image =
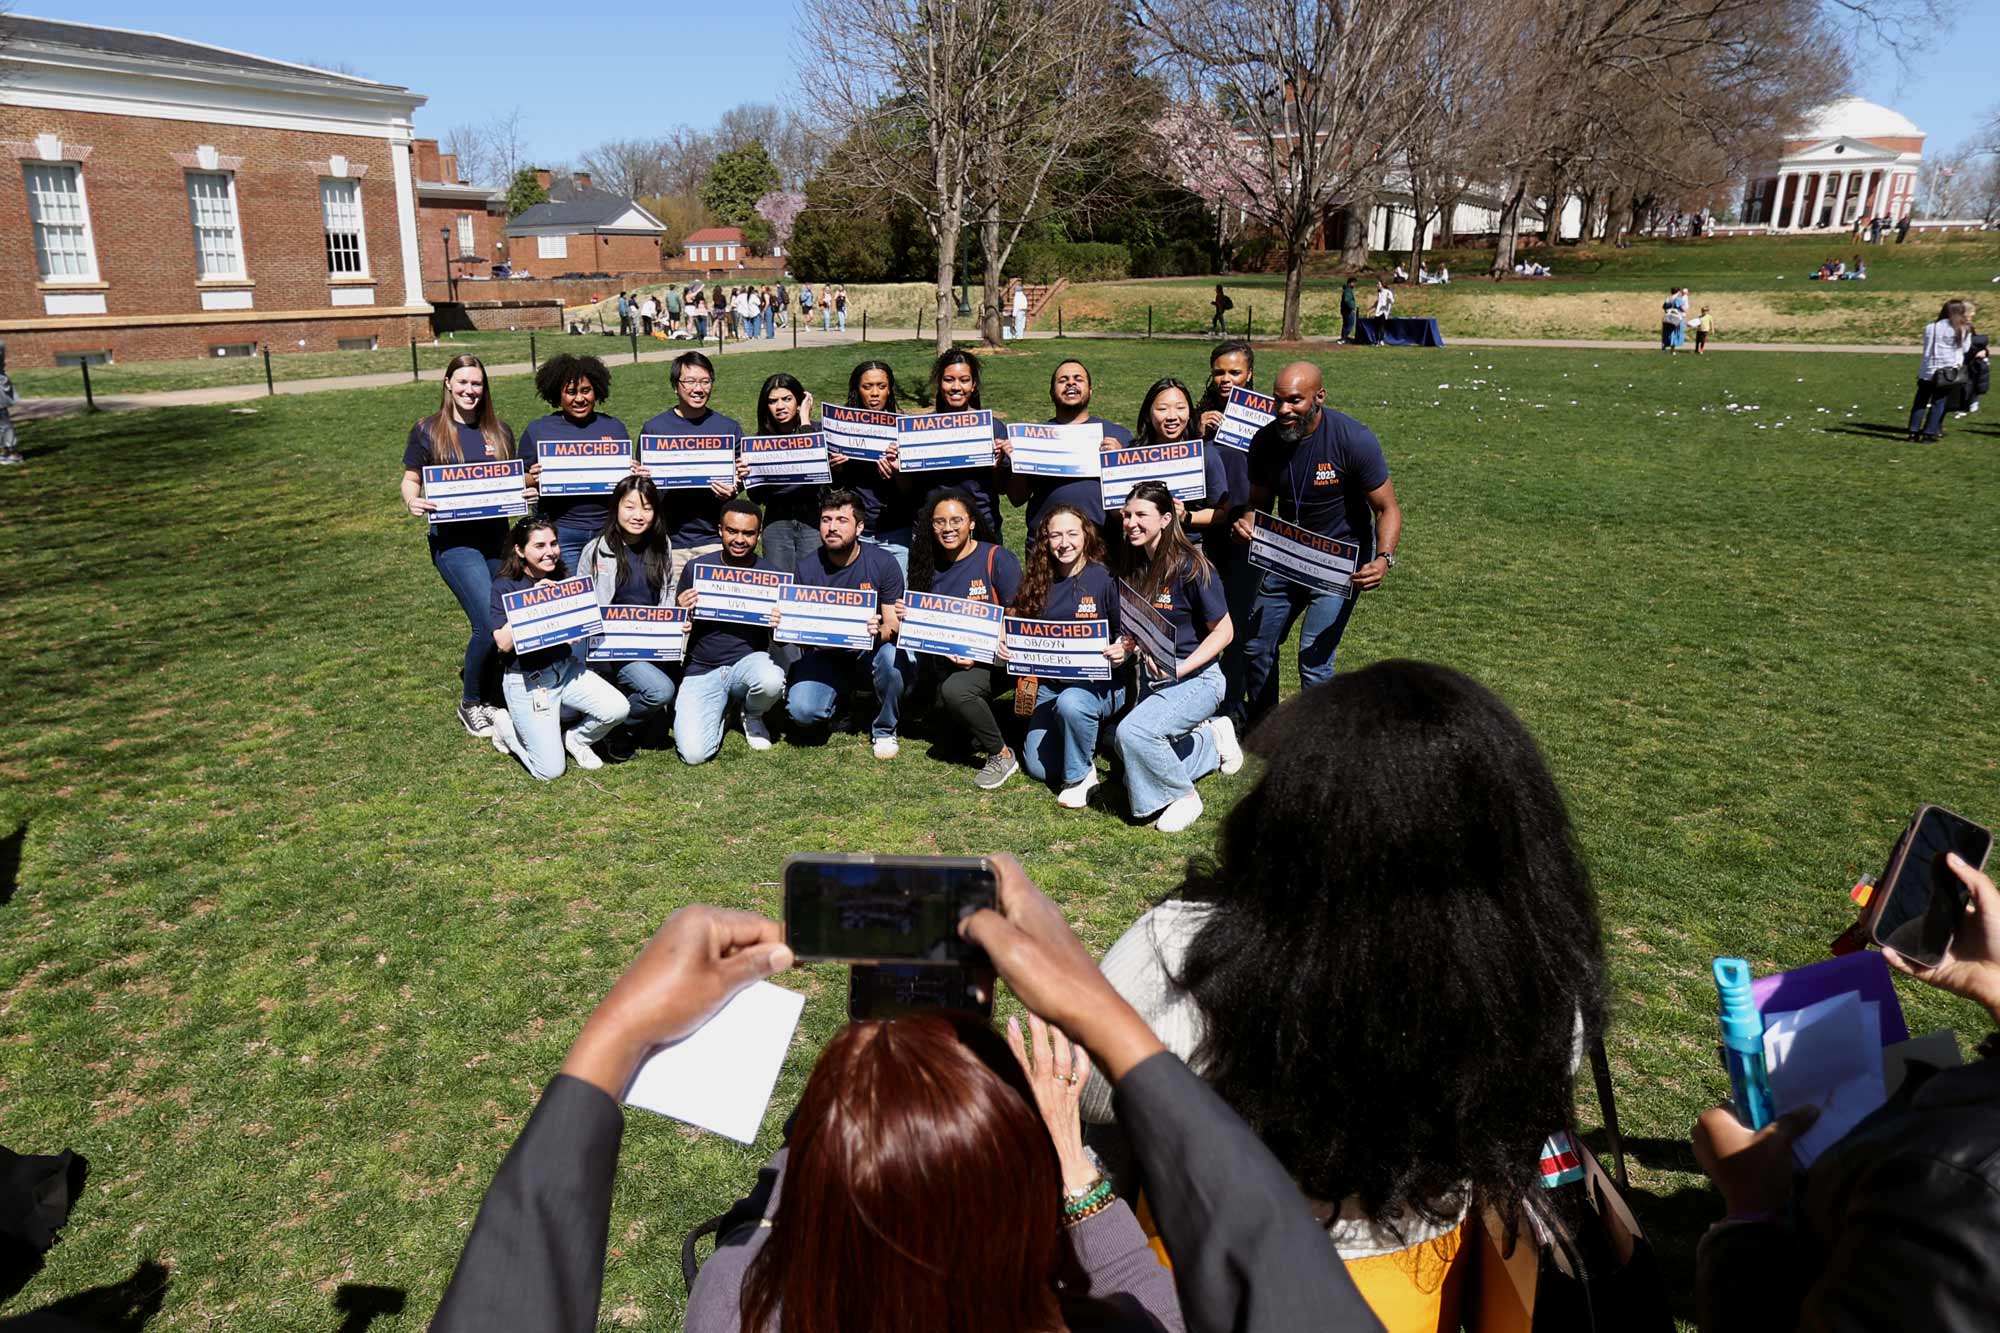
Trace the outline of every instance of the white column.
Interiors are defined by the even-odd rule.
[[[1831,215],[1831,224],[1836,230],[1844,225],[1844,204],[1848,186],[1853,175],[1853,171],[1843,170],[1835,174],[1835,183],[1832,193],[1833,211]]]
[[[1778,175],[1778,187],[1773,200],[1769,224],[1774,230],[1785,230],[1787,223],[1787,204],[1786,191],[1794,176],[1792,172],[1781,170]]]
[[[1787,212],[1786,230],[1796,230],[1798,226],[1798,219],[1803,210],[1806,195],[1810,180],[1810,174],[1800,171],[1795,174],[1795,193],[1790,207]]]
[[[1870,198],[1869,209],[1870,218],[1880,216],[1883,211],[1883,202],[1888,174],[1887,169],[1877,169],[1871,182],[1869,194]]]

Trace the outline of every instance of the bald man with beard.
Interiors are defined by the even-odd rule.
[[[1276,418],[1254,436],[1248,453],[1249,501],[1235,510],[1232,537],[1247,545],[1252,532],[1251,510],[1271,513],[1320,535],[1353,543],[1362,548],[1352,581],[1357,597],[1343,597],[1309,588],[1267,571],[1261,575],[1242,634],[1246,642],[1242,697],[1225,698],[1223,711],[1240,725],[1252,724],[1278,703],[1278,651],[1295,623],[1301,623],[1298,663],[1302,689],[1332,678],[1337,648],[1360,592],[1379,588],[1395,563],[1403,520],[1382,448],[1372,431],[1354,419],[1327,407],[1321,371],[1314,363],[1300,361],[1284,366],[1275,380]]]

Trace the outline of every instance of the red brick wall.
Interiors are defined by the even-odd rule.
[[[536,277],[551,277],[566,272],[657,273],[662,270],[662,253],[655,237],[649,236],[575,234],[568,237],[567,256],[563,258],[541,258],[536,237],[515,237],[509,242],[513,265],[518,270],[524,269]]]
[[[362,318],[188,325],[5,333],[9,365],[48,368],[58,352],[111,351],[114,362],[173,360],[209,357],[212,345],[246,343],[269,345],[275,359],[286,352],[337,350],[339,340],[375,335],[383,347],[405,346],[411,337],[427,343],[432,336],[428,317],[370,316]]]
[[[555,280],[541,278],[467,281],[462,279],[457,285],[459,299],[470,302],[486,300],[557,299],[572,306],[614,297],[621,290],[634,290],[642,286],[682,283],[702,275],[681,269],[657,271],[614,273],[607,279],[577,279]],[[427,277],[425,285],[426,300],[449,300],[448,286],[444,279]]]
[[[491,262],[503,261],[508,253],[504,233],[506,221],[504,215],[472,207],[440,203],[428,204],[420,202],[416,211],[421,268],[426,282],[445,277],[445,243],[440,231],[450,229],[449,255],[459,255],[458,218],[468,213],[473,217],[474,243],[471,253]],[[488,272],[487,266],[461,263],[455,267],[459,277]]]
[[[65,144],[90,146],[83,178],[108,316],[200,311],[197,261],[183,166],[173,156],[211,143],[223,158],[242,157],[235,181],[244,262],[258,310],[285,311],[330,307],[318,164],[339,153],[348,159],[350,176],[359,174],[368,263],[379,306],[404,303],[391,148],[385,140],[260,128],[145,119],[94,113],[6,108],[0,138],[31,141],[40,133],[58,134]],[[44,318],[21,163],[0,158],[0,319]]]

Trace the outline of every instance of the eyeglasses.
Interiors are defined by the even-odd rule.
[[[965,517],[937,517],[932,520],[933,528],[939,530],[953,530],[970,526],[970,519]]]
[[[684,377],[678,383],[679,387],[690,388],[707,388],[712,386],[712,379],[705,378],[697,379]]]

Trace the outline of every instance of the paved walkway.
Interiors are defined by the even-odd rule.
[[[263,384],[256,383],[168,391],[94,395],[99,410],[118,411],[249,402],[270,396]],[[1658,352],[1656,340],[1484,338],[1448,336],[1445,347],[1507,347]],[[276,394],[282,396],[408,385],[413,381],[406,372],[395,372],[275,382]],[[1710,345],[1711,352],[1782,352],[1916,355],[1916,346],[1789,343],[1739,343],[1719,341]],[[76,414],[85,408],[82,396],[24,399],[11,412],[15,421],[30,421]],[[742,339],[718,347],[704,342],[699,348],[711,356],[789,350],[793,345],[789,332],[776,339]],[[800,327],[797,348],[862,345],[860,329],[854,324],[844,335]],[[667,362],[696,345],[686,340],[641,349],[637,359],[640,364]],[[871,342],[907,341],[918,336],[915,328],[872,326],[868,335]],[[1073,335],[1074,340],[1144,341],[1148,336],[1140,333],[1095,331]],[[613,369],[632,363],[628,342],[604,340],[612,354],[604,358]],[[492,377],[528,375],[536,368],[528,362],[488,365]],[[1209,334],[1162,333],[1150,340],[1207,343],[1215,340]],[[1338,345],[1331,339],[1313,339],[1299,345],[1332,350]],[[1054,331],[1033,330],[1026,336],[1032,340],[1055,339]]]

